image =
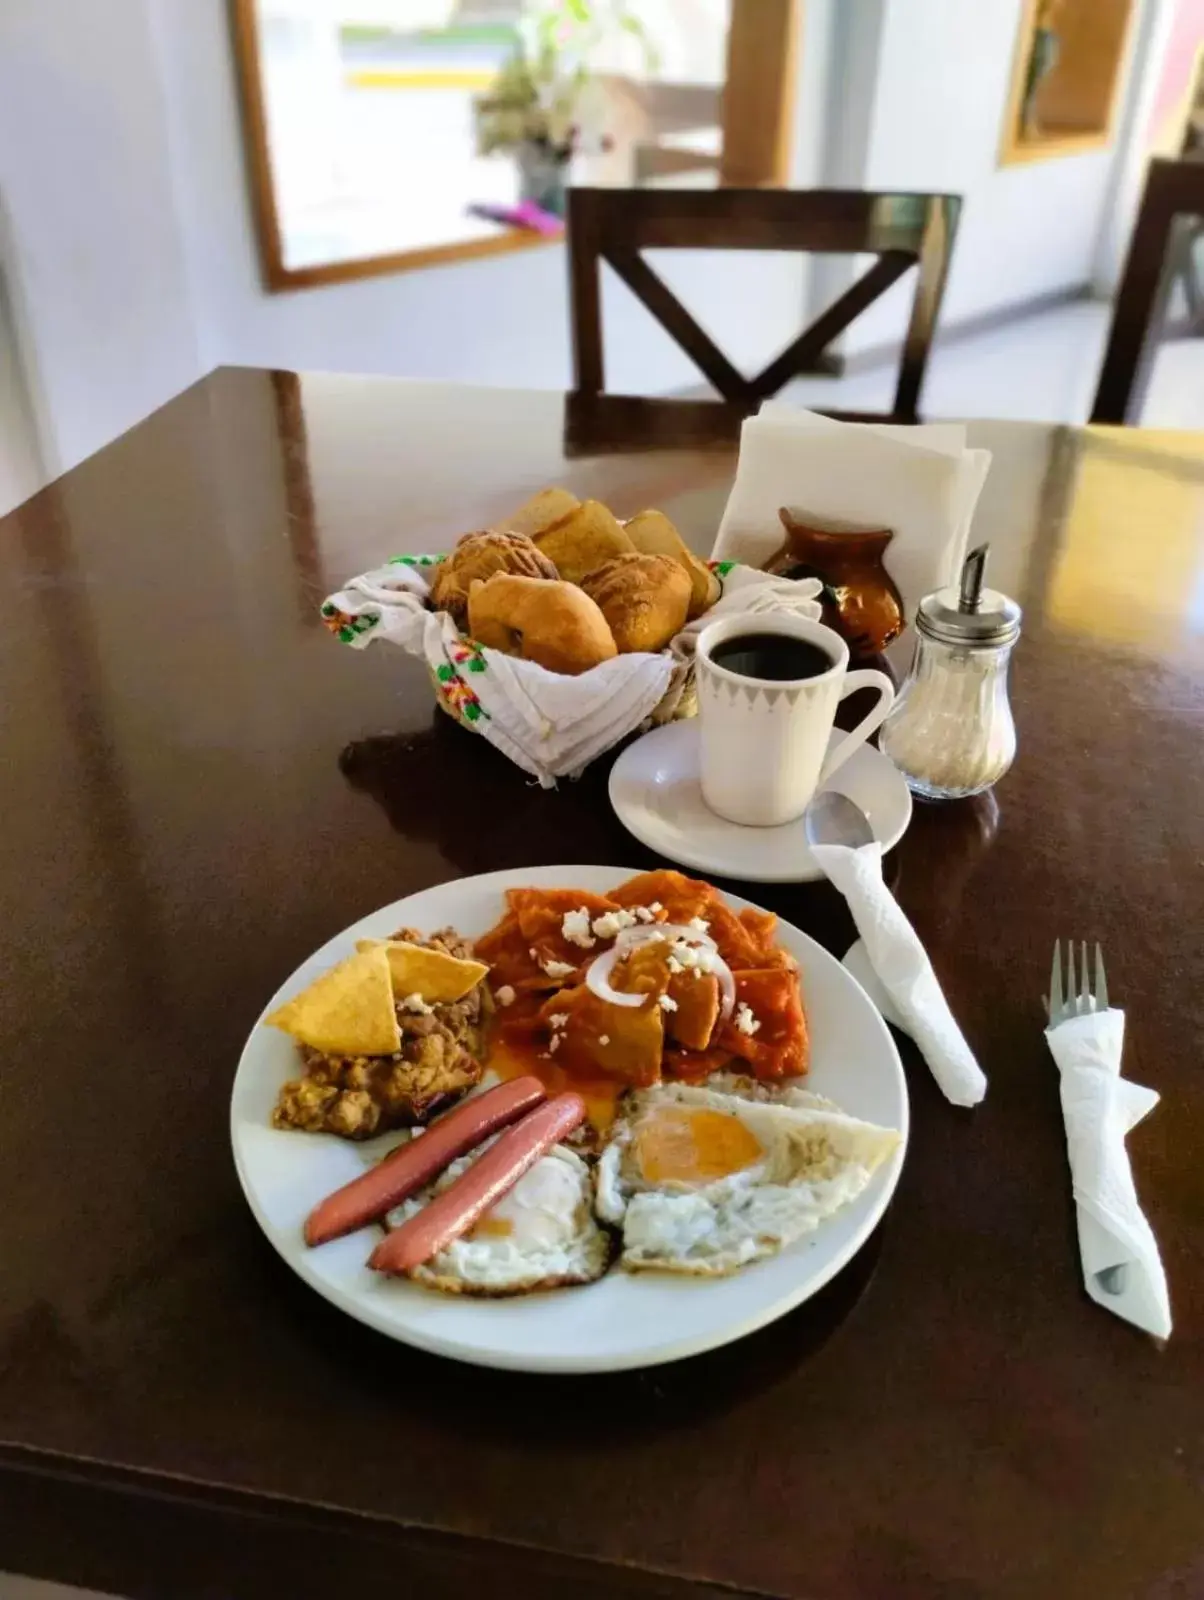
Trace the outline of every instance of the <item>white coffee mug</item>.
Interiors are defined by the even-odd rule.
[[[849,650],[839,635],[822,624],[790,615],[735,616],[715,621],[700,633],[695,652],[701,740],[701,786],[705,803],[721,817],[741,825],[773,827],[800,818],[814,794],[883,722],[894,700],[894,686],[885,672],[869,669],[848,670]],[[815,676],[783,681],[747,676],[716,663],[710,654],[720,644],[735,637],[785,634],[818,648],[831,662],[831,667]],[[868,687],[878,690],[878,705],[828,753],[828,745],[839,703],[856,690]]]

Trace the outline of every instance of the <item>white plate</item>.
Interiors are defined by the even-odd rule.
[[[272,1129],[269,1119],[279,1088],[299,1067],[294,1044],[287,1036],[258,1022],[243,1051],[232,1092],[232,1146],[241,1183],[255,1217],[278,1252],[300,1277],[349,1315],[406,1344],[479,1365],[539,1372],[596,1372],[646,1366],[678,1359],[737,1339],[786,1313],[820,1289],[866,1241],[889,1201],[901,1170],[908,1125],[907,1091],[897,1051],[884,1024],[855,981],[814,941],[788,924],[780,924],[780,940],[800,961],[812,1041],[812,1067],[807,1086],[838,1101],[850,1114],[900,1130],[903,1141],[855,1202],[796,1245],[729,1278],[708,1282],[661,1275],[612,1272],[596,1284],[510,1300],[476,1300],[447,1296],[371,1272],[364,1263],[379,1232],[371,1227],[312,1251],[303,1246],[302,1220],[320,1199],[363,1170],[366,1150],[330,1136]],[[356,938],[382,937],[404,924],[430,930],[451,924],[470,937],[483,934],[502,914],[504,889],[511,886],[576,887],[603,893],[633,873],[595,865],[510,869],[428,889],[374,913],[332,939],[294,972],[264,1009],[271,1010],[353,949]],[[749,903],[726,895],[736,910]]]
[[[609,781],[610,801],[621,822],[637,839],[666,858],[704,872],[751,882],[792,882],[817,880],[824,877],[808,846],[802,821],[766,828],[741,826],[717,816],[703,801],[699,776],[699,728],[696,718],[668,724],[633,743],[614,764]],[[909,788],[894,764],[873,746],[863,745],[835,773],[827,787],[850,796],[866,815],[877,839],[888,849],[898,842],[910,822],[913,807]],[[828,747],[844,738],[834,730]]]

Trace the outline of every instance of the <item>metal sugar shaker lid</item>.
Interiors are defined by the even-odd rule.
[[[991,647],[1013,642],[1019,636],[1022,612],[1018,604],[1003,593],[982,587],[989,547],[983,544],[968,555],[963,565],[959,586],[943,588],[925,597],[917,609],[916,626],[922,634],[942,642],[971,647]]]

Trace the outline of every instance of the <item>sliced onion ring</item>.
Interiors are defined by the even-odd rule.
[[[597,997],[609,1003],[628,1008],[641,1005],[648,997],[646,992],[626,992],[615,990],[608,980],[616,964],[638,946],[663,936],[670,941],[682,940],[711,951],[711,961],[704,970],[716,977],[720,990],[720,1016],[725,1022],[733,1014],[736,998],[734,978],[728,965],[717,953],[715,941],[697,930],[677,925],[641,925],[622,930],[612,948],[598,956],[586,969],[585,983]]]
[[[585,974],[586,984],[597,997],[609,1003],[624,1007],[637,1007],[650,997],[644,992],[623,992],[613,989],[608,981],[609,975],[618,961],[628,953],[616,945],[596,958],[588,967]]]
[[[734,979],[731,970],[721,958],[717,958],[713,971],[719,982],[721,999],[720,1016],[723,1021],[727,1021],[731,1016],[735,1006],[736,994]]]

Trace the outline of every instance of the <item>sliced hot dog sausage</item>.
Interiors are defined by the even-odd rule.
[[[547,1093],[538,1078],[528,1075],[499,1085],[465,1101],[433,1122],[421,1136],[403,1145],[379,1163],[319,1203],[306,1220],[303,1236],[311,1247],[342,1236],[378,1218],[433,1180],[449,1163],[541,1103]]]
[[[531,1167],[584,1120],[587,1110],[579,1094],[565,1093],[529,1112],[518,1124],[510,1128],[454,1182],[414,1216],[387,1235],[370,1256],[369,1265],[380,1272],[403,1273],[431,1258],[442,1248],[469,1230]]]

